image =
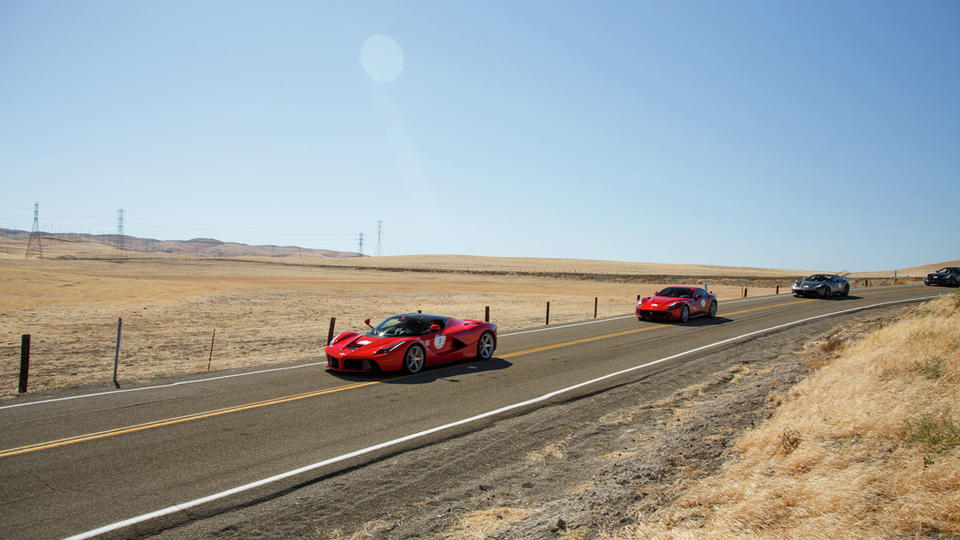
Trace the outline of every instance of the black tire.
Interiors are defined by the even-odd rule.
[[[830,296],[830,290],[829,286],[826,286],[821,289],[821,296],[822,298],[826,298]]]
[[[491,331],[485,331],[478,340],[477,345],[477,353],[476,357],[481,360],[488,360],[493,357],[493,353],[496,345],[496,340]]]
[[[849,295],[849,284],[846,284],[843,289],[841,295],[845,297]]]
[[[711,318],[715,317],[718,309],[718,306],[716,301],[712,301],[709,310],[708,316]]]
[[[404,355],[403,364],[403,370],[410,374],[418,373],[424,367],[425,361],[425,353],[423,347],[417,344],[414,344],[409,347]]]
[[[951,277],[947,282],[947,285],[950,287],[957,287],[957,281],[955,278]]]
[[[688,322],[689,318],[689,307],[685,304],[681,307],[680,322],[684,323]]]

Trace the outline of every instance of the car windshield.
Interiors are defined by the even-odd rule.
[[[805,281],[812,281],[817,282],[828,281],[830,277],[820,274],[815,274],[817,275],[813,275],[806,278]]]
[[[960,268],[954,267],[946,267],[937,271],[937,273],[951,273],[960,272]]]
[[[387,318],[365,334],[369,336],[382,337],[392,337],[419,336],[429,332],[431,324],[437,324],[442,327],[444,326],[442,317],[418,314],[406,314],[404,315],[397,315]]]
[[[659,296],[675,298],[692,298],[692,289],[687,288],[675,287],[669,287],[660,291]]]

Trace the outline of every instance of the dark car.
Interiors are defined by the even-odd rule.
[[[924,280],[925,285],[939,285],[951,287],[957,287],[960,283],[960,267],[944,267],[932,273],[927,274]]]
[[[847,296],[850,288],[849,283],[845,278],[835,274],[815,274],[808,277],[797,280],[792,287],[793,296],[809,296],[826,297],[838,295],[841,296]]]

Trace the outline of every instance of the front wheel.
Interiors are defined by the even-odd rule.
[[[718,309],[718,306],[716,301],[712,301],[709,310],[709,317],[715,317]]]
[[[481,360],[487,360],[493,357],[495,346],[495,339],[492,333],[486,330],[479,338],[477,346],[477,357]]]
[[[824,298],[830,296],[830,291],[829,287],[823,287],[821,290],[821,297]]]
[[[844,297],[849,295],[849,285],[845,285],[842,291],[842,296],[844,296]]]
[[[687,305],[683,305],[681,311],[680,318],[680,322],[685,323],[689,320],[689,308]]]
[[[947,282],[947,285],[950,287],[957,287],[957,281],[955,278],[951,277]]]
[[[404,356],[403,367],[405,372],[412,374],[418,373],[423,368],[425,359],[425,353],[423,348],[419,345],[414,344],[408,349]]]

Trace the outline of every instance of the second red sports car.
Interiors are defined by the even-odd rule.
[[[636,305],[636,317],[640,320],[669,320],[687,322],[690,318],[702,316],[712,317],[716,315],[718,306],[716,295],[702,288],[689,286],[671,286],[654,293],[653,297],[644,297]]]
[[[474,358],[485,360],[491,358],[496,347],[496,325],[488,322],[417,313],[392,315],[366,333],[344,332],[335,337],[325,349],[328,369],[334,371],[357,372],[404,370],[409,373],[416,373],[426,366],[439,363]]]

